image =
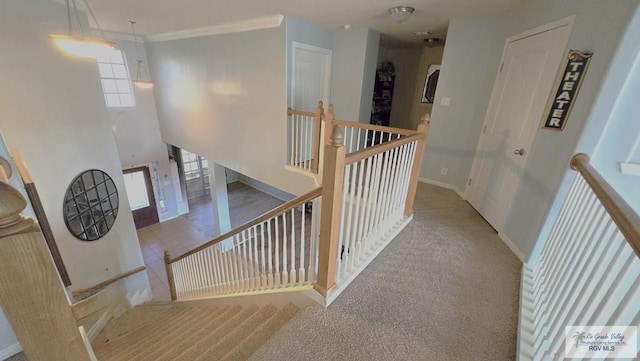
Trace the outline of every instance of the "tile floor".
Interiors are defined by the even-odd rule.
[[[170,300],[164,261],[163,259],[165,250],[169,251],[171,256],[175,257],[208,241],[220,234],[219,229],[213,218],[213,210],[210,198],[206,197],[195,200],[190,205],[190,212],[184,215],[165,222],[152,225],[138,230],[138,236],[152,291],[154,301],[166,301]],[[228,185],[229,208],[232,227],[236,227],[270,210],[283,203],[281,200],[239,182],[235,182]]]

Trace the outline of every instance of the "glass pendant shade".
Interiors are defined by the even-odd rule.
[[[87,59],[95,59],[108,53],[115,48],[115,43],[100,38],[86,37],[67,35],[50,35],[56,45],[67,54]]]

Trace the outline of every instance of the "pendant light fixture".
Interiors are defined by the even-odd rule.
[[[81,20],[76,2],[76,0],[65,0],[68,30],[66,35],[58,34],[54,34],[50,35],[56,45],[62,50],[68,54],[79,57],[89,59],[94,59],[105,54],[114,49],[115,43],[105,39],[104,34],[93,11],[86,0],[82,0],[85,4],[88,11],[100,32],[102,38],[91,37],[88,28],[85,33]],[[77,20],[79,34],[74,33],[73,21],[72,16]]]
[[[136,78],[132,81],[134,85],[138,88],[143,89],[149,89],[153,88],[154,84],[151,80],[147,79],[143,79],[141,75],[142,61],[139,54],[137,38],[134,25],[137,23],[131,19],[129,22],[131,24],[132,32],[134,38],[134,42],[136,51],[137,65]]]
[[[394,7],[393,7],[388,10],[390,15],[391,19],[397,23],[401,23],[407,20],[415,10],[413,7],[407,6],[396,6]]]

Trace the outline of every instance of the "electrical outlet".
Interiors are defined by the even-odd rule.
[[[441,100],[441,106],[446,107],[450,106],[451,100],[451,98],[449,97],[442,97]]]
[[[448,168],[444,167],[442,167],[441,170],[441,175],[446,176],[448,171]]]

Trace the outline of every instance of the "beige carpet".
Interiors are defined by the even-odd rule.
[[[312,308],[302,311],[249,359],[254,361],[263,360],[457,360],[515,360],[518,302],[521,262],[503,243],[492,228],[464,201],[453,191],[420,183],[416,202],[414,219],[381,254],[328,309]]]

